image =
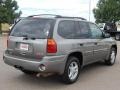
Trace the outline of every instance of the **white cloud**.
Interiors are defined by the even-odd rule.
[[[48,13],[57,14],[69,16],[80,16],[85,18],[88,19],[89,15],[89,2],[90,0],[17,0],[21,10],[22,10],[23,13],[22,16],[27,16],[33,14]],[[91,0],[91,9],[91,13],[92,11],[92,9],[95,7],[98,0]],[[91,20],[94,20],[93,15],[92,13],[91,17]]]

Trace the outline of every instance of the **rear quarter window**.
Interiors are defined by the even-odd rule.
[[[80,21],[78,21],[78,28],[76,33],[76,37],[77,35],[79,39],[85,39],[90,38],[91,34],[91,31],[90,31],[88,22]]]
[[[65,38],[70,39],[74,38],[75,32],[74,34],[75,30],[75,22],[71,20],[63,20],[65,21],[60,21],[58,27],[58,33],[61,37]]]

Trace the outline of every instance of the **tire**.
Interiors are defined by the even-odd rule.
[[[20,70],[25,74],[30,75],[35,74],[35,72],[27,70]]]
[[[114,64],[116,60],[116,56],[117,52],[115,48],[113,46],[110,51],[109,59],[107,60],[105,60],[105,64],[108,65],[114,65]]]
[[[78,58],[71,56],[73,57],[69,57],[67,62],[66,65],[64,73],[62,76],[62,81],[67,84],[71,84],[77,81],[78,78],[80,73],[80,63]]]

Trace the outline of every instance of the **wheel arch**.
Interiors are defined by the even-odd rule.
[[[117,52],[117,45],[112,45],[111,48],[115,48],[116,50],[116,54]]]
[[[79,59],[80,64],[82,67],[83,63],[83,56],[82,52],[73,52],[69,54],[67,58],[71,57],[72,56],[73,56]]]

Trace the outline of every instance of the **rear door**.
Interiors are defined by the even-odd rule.
[[[29,58],[29,60],[36,60],[41,58],[46,55],[46,50],[47,40],[49,33],[49,32],[52,27],[53,21],[52,19],[36,18],[28,18],[24,19],[18,22],[13,28],[10,34],[8,42],[8,50],[9,54],[14,55],[16,57],[25,58]]]
[[[104,37],[103,39],[103,32],[97,27],[98,26],[93,23],[89,23],[90,28],[91,32],[91,38],[94,42],[94,61],[102,60],[106,58],[108,52],[109,44],[108,46]]]
[[[91,33],[90,31],[88,22],[83,21],[80,21],[76,22],[77,27],[76,25],[77,30],[76,28],[75,38],[78,38],[77,43],[78,41],[77,46],[78,44],[78,50],[82,51],[83,54],[84,64],[90,64],[88,63],[93,62],[93,48],[94,44],[92,40],[90,39]]]

